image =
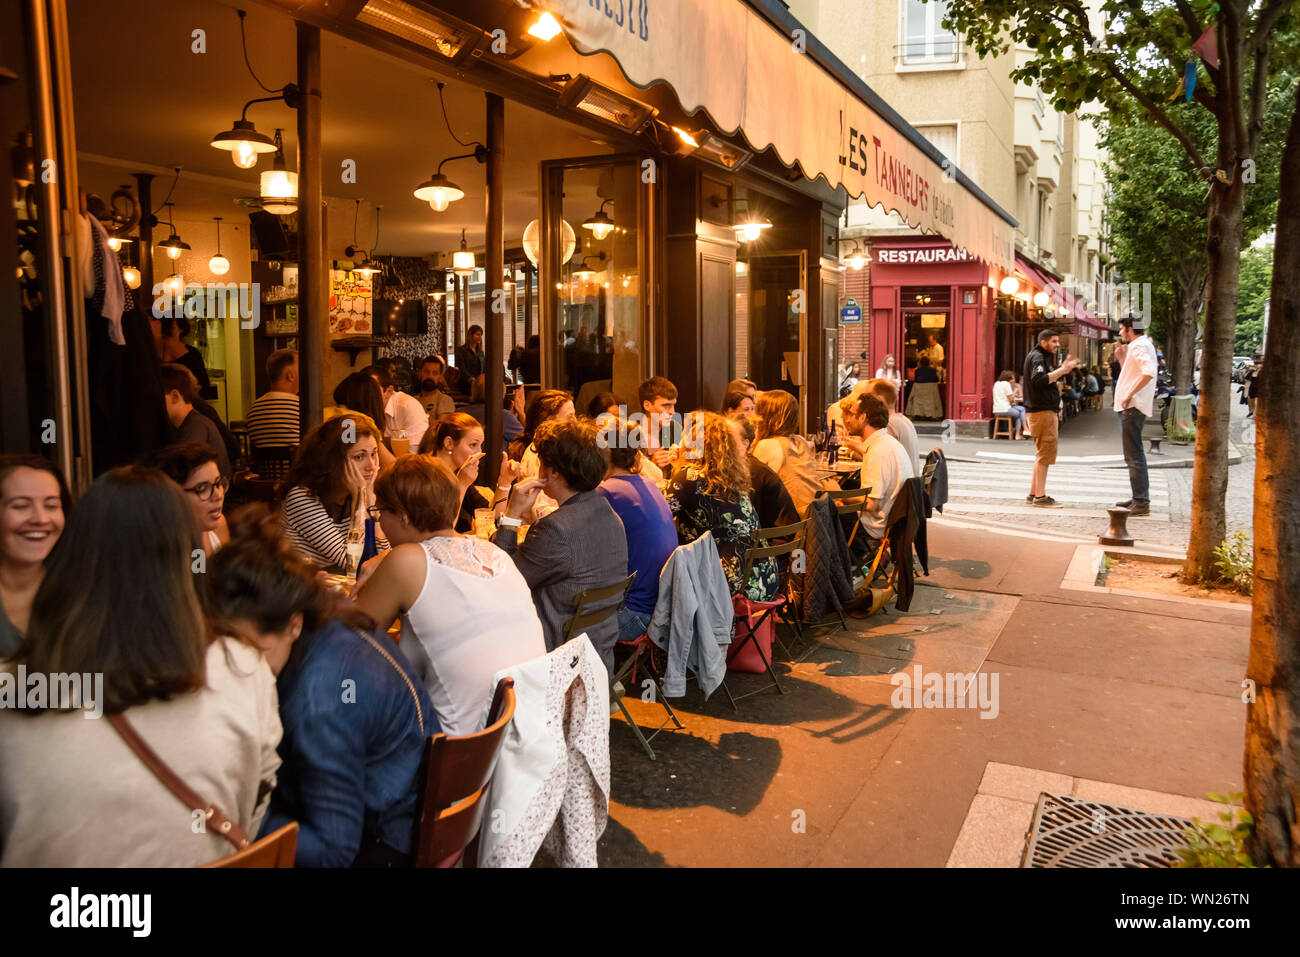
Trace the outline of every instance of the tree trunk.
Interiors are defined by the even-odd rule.
[[[1182,395],[1190,394],[1195,366],[1197,319],[1201,309],[1203,294],[1203,281],[1198,268],[1181,271],[1173,280],[1173,292],[1174,308],[1169,333],[1169,350],[1170,369],[1177,394]]]
[[[1192,495],[1190,540],[1182,577],[1189,582],[1220,578],[1213,552],[1225,538],[1226,522],[1225,511],[1231,400],[1231,367],[1235,344],[1235,326],[1243,220],[1244,193],[1231,119],[1220,123],[1219,169],[1232,172],[1229,184],[1214,182],[1210,209],[1207,251],[1207,312],[1202,338],[1202,357]]]
[[[1298,95],[1282,158],[1268,337],[1256,408],[1256,465],[1254,495],[1254,575],[1250,657],[1246,676],[1255,683],[1256,701],[1248,705],[1244,765],[1246,805],[1257,821],[1251,851],[1256,863],[1300,867],[1300,509],[1300,395],[1295,386],[1300,380],[1300,99]]]

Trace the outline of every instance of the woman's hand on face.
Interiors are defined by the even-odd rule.
[[[472,455],[465,461],[457,472],[457,476],[459,483],[464,490],[475,484],[478,477],[479,469],[479,463],[484,453],[480,452]]]
[[[512,394],[510,409],[519,421],[522,423],[525,417],[525,390],[523,384],[515,388]]]
[[[358,464],[349,456],[345,461],[344,482],[347,489],[354,501],[360,500],[367,485]]]

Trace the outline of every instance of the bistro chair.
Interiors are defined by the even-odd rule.
[[[828,490],[823,493],[833,503],[836,513],[842,520],[844,516],[851,516],[852,526],[847,536],[846,543],[849,550],[848,563],[851,574],[855,564],[852,557],[852,546],[861,524],[861,516],[865,508],[871,489]],[[850,630],[842,608],[836,611],[844,630]],[[847,501],[855,498],[860,500],[855,502]],[[801,635],[801,629],[797,629]]]
[[[466,856],[472,865],[477,856],[474,848],[485,808],[484,799],[499,750],[516,708],[514,678],[506,677],[497,684],[486,729],[473,734],[455,737],[439,733],[426,740],[418,778],[419,795],[415,826],[414,853],[415,867],[453,867]]]
[[[299,826],[297,822],[292,822],[236,852],[203,865],[204,868],[292,868],[294,864]]]
[[[789,600],[790,562],[779,573],[778,595],[770,601],[762,602],[751,600],[743,593],[733,596],[735,615],[733,626],[740,637],[739,643],[733,642],[732,659],[752,642],[768,675],[779,694],[785,694],[768,655],[764,654],[756,633],[773,614],[787,607]],[[759,544],[746,549],[742,563],[741,583],[747,583],[755,562],[767,558],[780,559],[803,547],[808,518],[794,524],[757,530],[753,535],[757,542],[766,543],[776,539],[786,539],[782,544]],[[737,701],[766,689],[761,689],[738,696],[733,695],[724,679],[722,686],[734,710],[738,712]],[[755,621],[754,614],[762,612]]]
[[[260,478],[277,482],[287,474],[292,463],[297,446],[259,447],[254,446],[249,457],[251,470]]]
[[[656,756],[649,742],[671,722],[679,729],[684,727],[668,704],[659,680],[653,669],[653,646],[646,633],[631,641],[618,641],[617,645],[631,650],[631,654],[615,671],[610,679],[610,695],[650,760],[656,760]],[[602,622],[618,612],[627,592],[635,578],[635,573],[611,585],[584,591],[575,596],[575,613],[565,624],[565,642],[570,640],[585,629]],[[647,656],[649,671],[656,690],[658,701],[668,714],[667,719],[647,737],[628,711],[623,701],[621,682],[630,675],[634,682],[637,667],[643,653]],[[600,607],[594,607],[611,601],[616,595],[619,601]]]

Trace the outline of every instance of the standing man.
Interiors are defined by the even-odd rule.
[[[265,363],[270,388],[252,403],[245,418],[251,445],[257,449],[286,449],[298,445],[300,440],[298,359],[296,351],[285,349],[272,352]]]
[[[1158,368],[1156,348],[1148,336],[1135,332],[1133,318],[1120,318],[1120,339],[1126,346],[1123,366],[1115,386],[1114,409],[1121,418],[1123,454],[1128,467],[1132,497],[1117,504],[1130,510],[1130,514],[1136,516],[1149,515],[1149,479],[1146,459],[1142,444],[1144,423],[1152,415]]]
[[[475,324],[468,327],[466,342],[457,348],[455,353],[456,367],[459,373],[460,390],[468,395],[473,381],[479,375],[485,372],[485,356],[482,346],[485,332],[481,326]]]
[[[929,359],[932,367],[938,368],[944,366],[945,354],[943,347],[937,340],[936,336],[932,334],[928,338],[929,347],[926,351],[926,355]]]
[[[1056,331],[1049,328],[1039,331],[1037,346],[1028,353],[1023,367],[1024,399],[1028,422],[1036,450],[1031,489],[1026,499],[1027,504],[1047,508],[1062,507],[1044,492],[1048,467],[1056,462],[1059,429],[1060,393],[1056,381],[1072,371],[1080,364],[1078,359],[1067,357],[1059,368],[1055,367],[1055,357],[1060,348],[1060,337]]]

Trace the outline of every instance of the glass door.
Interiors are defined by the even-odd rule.
[[[806,252],[797,250],[776,250],[742,256],[738,261],[737,272],[745,281],[737,283],[737,324],[744,323],[744,331],[738,329],[737,341],[747,343],[748,360],[745,366],[751,379],[762,389],[783,389],[800,398],[802,406],[805,395],[803,344],[807,338]]]
[[[547,385],[572,391],[579,414],[601,392],[613,392],[634,411],[637,386],[649,371],[650,298],[647,280],[650,190],[654,186],[643,182],[641,157],[622,156],[543,162],[542,272],[541,276],[543,380]]]

